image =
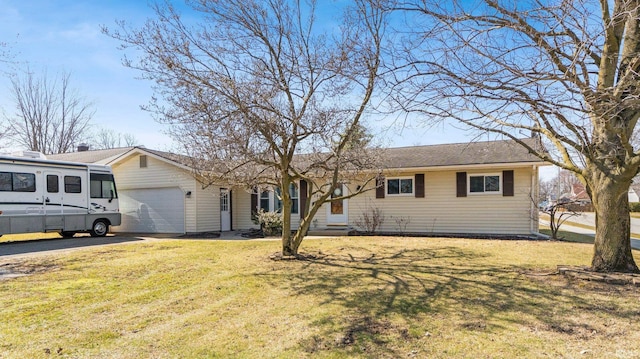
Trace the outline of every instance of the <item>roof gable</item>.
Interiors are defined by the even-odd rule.
[[[136,146],[132,147],[124,147],[111,149],[82,151],[51,155],[47,155],[48,159],[74,162],[104,164],[113,166],[120,163],[136,153],[141,154],[150,155],[156,158],[186,170],[190,170],[190,158],[186,156],[163,151],[148,149],[143,147]]]

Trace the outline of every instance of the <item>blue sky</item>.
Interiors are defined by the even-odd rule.
[[[124,67],[121,62],[124,53],[117,48],[120,43],[100,32],[102,24],[114,29],[116,20],[123,20],[134,26],[142,25],[146,19],[155,15],[145,0],[105,0],[101,1],[61,0],[0,0],[0,42],[8,43],[18,69],[26,69],[26,62],[32,70],[38,71],[46,68],[49,74],[64,71],[71,73],[71,85],[90,101],[94,102],[96,112],[92,120],[93,127],[110,129],[120,133],[130,133],[135,135],[140,145],[159,150],[171,150],[173,144],[170,138],[162,132],[166,129],[154,120],[150,114],[141,110],[140,106],[147,103],[152,95],[151,82],[135,79],[139,74],[134,70]],[[383,145],[392,147],[462,142],[490,139],[485,136],[478,137],[478,133],[464,131],[447,124],[442,124],[432,128],[403,128],[394,124],[393,118],[369,120],[371,129]],[[6,75],[2,72],[0,78],[0,109],[9,115],[14,110],[9,97],[9,83]],[[1,72],[10,69],[0,63]]]
[[[0,42],[7,42],[15,58],[17,69],[24,69],[27,62],[31,69],[37,71],[46,68],[50,76],[63,70],[71,73],[71,86],[95,104],[96,112],[92,121],[95,128],[108,128],[117,132],[134,134],[142,145],[152,148],[164,150],[171,148],[171,139],[163,133],[163,127],[152,119],[151,115],[141,110],[139,106],[147,103],[152,94],[151,82],[135,79],[140,74],[120,64],[124,53],[117,49],[119,42],[102,34],[100,30],[101,24],[114,29],[116,20],[123,20],[132,25],[141,25],[148,18],[153,16],[153,12],[146,1],[88,1],[0,0]],[[390,128],[393,121],[389,119],[370,120],[374,132],[384,145],[392,147],[468,141],[478,135],[461,131],[449,126],[438,126],[429,130],[418,128],[400,130],[397,126]],[[12,114],[13,107],[8,95],[9,84],[6,75],[2,75],[0,83],[1,92],[0,106],[5,113]],[[7,70],[6,66],[0,70]]]

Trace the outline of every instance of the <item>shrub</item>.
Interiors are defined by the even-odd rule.
[[[371,207],[365,211],[355,220],[355,224],[366,233],[375,233],[382,225],[384,223],[385,217],[380,208],[376,207]]]
[[[640,202],[632,202],[634,203],[629,203],[630,212],[640,212]]]
[[[256,213],[256,221],[260,226],[263,231],[264,235],[268,236],[273,235],[278,235],[282,233],[283,222],[281,213],[277,212],[263,211],[265,210],[261,209]]]

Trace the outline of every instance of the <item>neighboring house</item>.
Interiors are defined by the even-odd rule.
[[[560,196],[558,203],[564,204],[564,208],[571,211],[582,212],[593,212],[593,207],[590,198],[583,184],[579,183],[573,183],[571,189],[571,191]]]
[[[421,233],[527,235],[538,232],[537,208],[531,198],[537,198],[538,168],[546,164],[513,141],[491,141],[470,143],[390,148],[385,151],[385,167],[377,185],[372,184],[369,191],[352,198],[325,204],[313,221],[310,231],[320,231],[328,228],[351,229],[364,213],[378,207],[385,218],[380,230],[386,232]],[[211,186],[204,189],[192,176],[184,157],[140,147],[129,147],[117,149],[79,152],[47,156],[52,159],[110,164],[113,168],[121,201],[123,224],[113,231],[142,232],[171,232],[175,233],[236,230],[255,228],[251,214],[257,209],[278,210],[280,205],[276,191],[253,193],[242,188],[228,188]],[[293,201],[292,229],[299,225],[301,209],[309,199],[305,198],[304,183],[300,183],[291,190]],[[344,183],[339,190],[348,193],[357,189],[359,183]],[[525,139],[532,145],[537,145],[538,139]]]
[[[640,202],[640,185],[636,184],[632,184],[629,189],[628,194],[628,201],[631,203],[635,203]]]
[[[571,192],[561,196],[561,200],[582,204],[590,204],[591,200],[585,189],[584,184],[579,183],[572,184]]]

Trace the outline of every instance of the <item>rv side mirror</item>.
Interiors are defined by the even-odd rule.
[[[110,190],[110,198],[108,202],[111,203],[114,198],[114,191],[112,190]]]

